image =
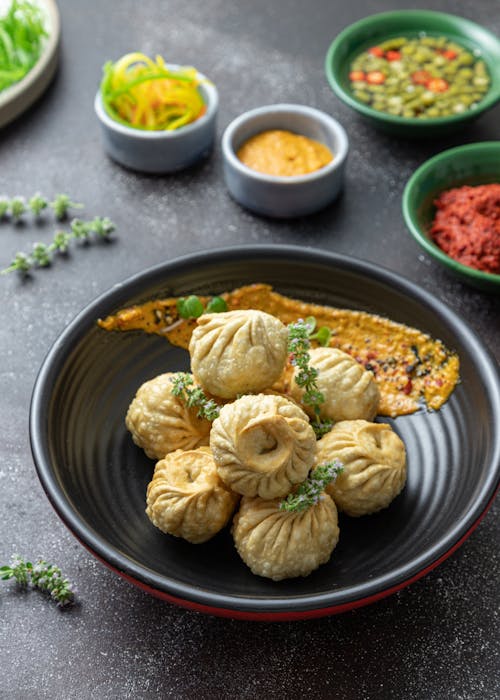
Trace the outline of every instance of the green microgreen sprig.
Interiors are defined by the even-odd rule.
[[[200,317],[204,313],[217,313],[226,312],[228,309],[226,302],[222,297],[218,296],[211,297],[205,308],[199,296],[191,295],[188,298],[180,297],[176,303],[178,313],[181,318],[187,319]]]
[[[21,587],[25,588],[30,585],[34,588],[48,594],[61,607],[66,607],[74,602],[76,593],[76,589],[70,583],[68,579],[63,577],[60,568],[48,563],[44,559],[39,559],[34,565],[30,562],[25,560],[16,554],[12,558],[10,566],[4,566],[0,567],[0,579],[7,580],[14,578]]]
[[[208,399],[201,388],[194,385],[194,381],[192,377],[189,373],[178,372],[171,380],[173,384],[172,394],[180,398],[185,402],[188,407],[198,407],[198,417],[213,421],[219,416],[220,408],[213,399]]]
[[[71,232],[56,231],[52,242],[48,245],[37,241],[33,246],[33,251],[29,254],[18,252],[8,267],[0,271],[0,275],[16,271],[26,275],[33,267],[46,267],[50,265],[55,253],[66,253],[72,240],[77,240],[85,242],[89,242],[92,236],[96,238],[108,238],[115,229],[113,222],[108,217],[96,217],[89,221],[74,219],[71,223]]]
[[[288,348],[290,364],[298,369],[295,375],[295,382],[303,389],[302,402],[313,408],[315,417],[311,424],[318,439],[331,430],[333,423],[329,419],[320,420],[321,406],[325,399],[317,384],[318,370],[310,365],[310,357],[309,350],[311,346],[311,336],[316,324],[315,319],[313,325],[310,316],[306,321],[302,319],[288,325]]]
[[[343,470],[343,464],[337,459],[332,462],[322,464],[315,468],[304,482],[300,484],[295,493],[290,494],[279,503],[279,510],[290,512],[301,512],[318,503],[324,490],[328,484],[332,483]]]

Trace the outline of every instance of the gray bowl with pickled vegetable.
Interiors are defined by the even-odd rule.
[[[332,43],[327,53],[325,68],[330,85],[337,96],[378,127],[394,134],[409,136],[435,136],[463,126],[475,119],[500,101],[500,40],[486,29],[462,17],[426,10],[412,10],[381,13],[366,18],[344,29]]]

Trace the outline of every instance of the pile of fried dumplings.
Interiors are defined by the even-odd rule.
[[[317,387],[323,397],[320,417],[332,422],[332,428],[318,440],[311,424],[315,417],[312,407],[302,401],[304,390],[296,381],[298,368],[290,364],[287,326],[271,314],[255,310],[240,310],[200,315],[189,344],[192,383],[217,405],[217,415],[213,421],[200,417],[198,408],[173,391],[177,373],[167,372],[145,382],[139,388],[128,409],[125,423],[134,441],[156,464],[146,495],[146,513],[152,524],[168,535],[180,537],[194,544],[206,542],[229,524],[237,552],[254,574],[277,581],[307,575],[329,560],[339,540],[338,510],[352,517],[366,516],[387,507],[403,488],[406,480],[406,453],[404,443],[388,424],[374,422],[380,396],[374,376],[346,352],[328,346],[309,349],[310,365],[317,370]],[[318,466],[336,461],[342,465],[342,471],[307,508],[285,510],[282,506]]]

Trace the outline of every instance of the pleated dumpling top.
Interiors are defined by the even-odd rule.
[[[214,421],[210,436],[210,444],[219,475],[232,490],[247,496],[260,496],[267,499],[288,495],[294,485],[301,482],[306,478],[315,458],[316,438],[307,416],[298,405],[282,396],[258,394],[244,396],[222,407],[219,417]]]
[[[300,512],[291,512],[279,510],[280,499],[266,500],[259,498],[243,498],[238,512],[233,521],[232,533],[237,550],[243,560],[255,574],[278,581],[287,578],[306,576],[330,559],[331,554],[339,539],[337,510],[333,500],[324,492],[317,503]]]
[[[336,348],[324,347],[319,347],[310,350],[310,366],[319,371],[316,382],[318,389],[323,395],[324,401],[321,405],[321,417],[335,421],[358,419],[372,420],[377,413],[380,397],[378,386],[372,374],[348,354]],[[290,390],[293,397],[300,402],[304,391],[295,383],[295,377],[300,369],[296,368],[292,380]],[[313,415],[311,407],[305,406],[305,410]]]
[[[170,453],[156,464],[154,475],[147,489],[147,507],[146,512],[152,523],[161,530],[166,533],[183,538],[195,544],[207,541],[223,528],[231,517],[239,497],[228,489],[218,476],[209,447],[201,447],[195,450],[180,450]]]
[[[287,357],[288,332],[286,327],[279,319],[264,312],[255,310],[239,310],[221,313],[204,314],[198,319],[197,326],[193,331],[189,346],[192,371],[196,381],[211,394],[223,398],[234,398],[241,394],[258,392],[269,387],[278,379],[284,368]]]
[[[142,384],[130,405],[126,417],[126,427],[130,432],[135,443],[144,450],[148,457],[155,459],[161,459],[169,452],[179,449],[192,449],[202,445],[208,445],[211,425],[209,421],[199,418],[197,407],[189,408],[183,400],[172,393],[174,373],[164,373]]]
[[[403,442],[388,424],[370,422],[363,420],[343,421],[336,424],[331,431],[319,440],[317,458],[318,464],[339,459],[343,465],[343,472],[325,489],[332,497],[339,509],[352,516],[360,516],[376,512],[388,506],[404,487],[406,480],[406,450]]]

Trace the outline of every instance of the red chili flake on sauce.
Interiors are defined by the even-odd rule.
[[[434,203],[437,209],[430,231],[433,240],[445,253],[458,262],[482,271],[499,274],[500,270],[500,184],[496,183],[478,186],[465,186],[448,190],[442,193]]]
[[[412,381],[410,378],[407,383],[405,385],[402,390],[404,394],[408,395],[411,393],[413,385],[412,386]]]
[[[459,54],[455,51],[450,49],[442,51],[442,55],[449,60],[451,60],[455,59],[458,55]]]

